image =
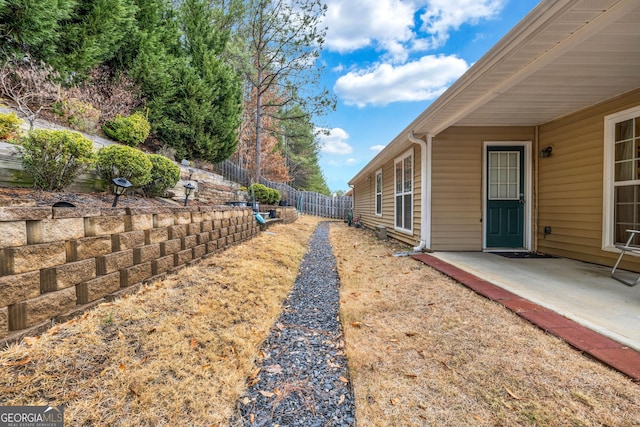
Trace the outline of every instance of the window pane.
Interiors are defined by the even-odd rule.
[[[615,135],[615,141],[620,141],[629,139],[633,137],[633,120],[631,119],[626,121],[622,122],[616,124]]]
[[[379,172],[376,176],[376,192],[379,193],[382,191],[382,174],[380,173]]]
[[[638,229],[640,226],[640,203],[639,198],[640,190],[640,186],[633,185],[627,186],[619,186],[615,188],[615,243],[626,243],[628,236],[627,229]]]
[[[615,160],[618,161],[632,159],[633,157],[633,152],[634,144],[630,141],[620,142],[615,144]]]
[[[398,162],[397,164],[396,162],[396,193],[401,193],[402,191],[403,185],[402,181],[403,177],[402,170],[402,162]]]
[[[377,214],[381,214],[381,195],[379,194],[377,195],[376,196],[376,212]]]
[[[615,181],[617,182],[624,181],[628,181],[633,179],[633,165],[636,163],[633,161],[624,161],[619,163],[616,163],[615,168]]]
[[[412,229],[411,219],[412,213],[412,196],[410,195],[405,195],[404,198],[404,205],[403,203],[404,215],[403,228],[406,229]]]

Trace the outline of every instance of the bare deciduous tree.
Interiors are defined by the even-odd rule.
[[[6,61],[0,70],[0,90],[3,97],[7,98],[14,103],[19,112],[23,114],[30,124],[30,129],[33,129],[35,120],[42,111],[51,107],[61,97],[61,85],[55,82],[60,78],[58,74],[48,65],[30,60],[29,58],[19,59],[14,58]]]

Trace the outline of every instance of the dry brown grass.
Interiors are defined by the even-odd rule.
[[[0,405],[66,405],[64,422],[68,425],[151,426],[226,425],[251,372],[261,344],[280,312],[282,302],[292,287],[309,239],[320,218],[305,216],[290,225],[277,225],[250,241],[233,247],[177,274],[143,288],[138,294],[99,306],[80,318],[55,327],[39,338],[29,339],[0,352]]]
[[[360,426],[628,426],[640,426],[640,386],[622,375],[579,353],[560,340],[544,333],[501,306],[478,295],[429,267],[411,258],[391,256],[394,251],[408,248],[382,243],[365,231],[335,224],[330,228],[341,281],[341,310],[351,377],[355,392],[357,420]]]

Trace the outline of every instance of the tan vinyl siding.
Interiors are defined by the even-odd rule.
[[[413,147],[413,232],[409,234],[394,230],[395,218],[394,186],[395,178],[395,158],[389,159],[382,167],[383,184],[382,189],[382,216],[375,215],[375,171],[369,176],[354,183],[354,215],[360,215],[364,225],[369,228],[374,228],[380,224],[386,227],[388,236],[413,246],[417,244],[420,234],[420,195],[421,187],[420,178],[421,158],[420,147],[407,142],[406,150],[402,151],[401,156]]]
[[[604,116],[640,105],[640,89],[628,94],[563,118],[540,126],[539,135],[539,147],[553,146],[553,153],[549,158],[539,158],[538,187],[539,198],[538,209],[538,250],[542,252],[599,264],[612,265],[615,261],[617,254],[602,250],[604,125]],[[640,269],[640,259],[628,257],[632,261],[626,263],[626,268]],[[541,233],[546,225],[552,227],[552,234],[545,236]]]
[[[482,177],[483,141],[533,141],[533,127],[452,127],[433,139],[432,166],[432,249],[442,251],[481,251],[483,242]]]

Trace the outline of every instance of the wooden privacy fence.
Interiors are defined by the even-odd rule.
[[[352,208],[352,197],[348,196],[328,196],[315,192],[303,191],[297,190],[287,184],[274,182],[261,177],[258,182],[268,187],[276,189],[280,192],[282,202],[288,206],[295,206],[299,213],[337,219],[346,219]],[[215,171],[227,179],[248,187],[251,183],[251,173],[247,170],[229,160],[215,164]]]

